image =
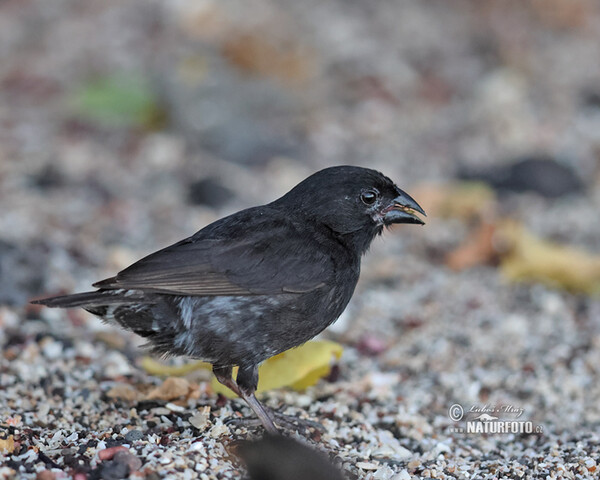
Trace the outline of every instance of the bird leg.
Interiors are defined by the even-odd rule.
[[[258,417],[261,422],[269,434],[279,434],[278,430],[275,426],[272,418],[262,404],[258,400],[255,395],[258,383],[258,365],[253,365],[248,367],[244,367],[240,366],[237,373],[236,382],[239,388],[240,394],[239,394],[248,404]]]
[[[232,367],[221,367],[213,366],[213,371],[218,381],[238,395],[240,398],[244,399],[257,416],[259,420],[244,419],[230,420],[231,423],[242,424],[246,426],[262,424],[266,431],[271,434],[280,434],[275,424],[276,423],[286,430],[306,432],[310,427],[324,432],[323,426],[316,422],[283,414],[266,407],[259,402],[255,395],[258,382],[258,366],[252,366],[238,369],[237,380],[232,379]]]
[[[271,417],[263,406],[258,400],[255,395],[258,382],[258,366],[244,367],[240,367],[237,376],[237,381],[232,379],[232,367],[221,367],[213,366],[213,371],[218,381],[225,386],[230,389],[240,397],[244,399],[257,416],[267,432],[276,435],[280,433],[275,426]]]
[[[225,386],[231,390],[236,394],[241,397],[240,390],[236,382],[232,377],[232,367],[219,367],[213,365],[213,372],[215,376],[220,383]]]
[[[256,398],[254,392],[256,391],[258,383],[258,365],[244,367],[240,367],[237,374],[236,382],[240,390],[241,395],[255,412],[268,432],[272,433],[263,419],[263,415],[267,417],[271,426],[275,427],[275,423],[285,430],[305,432],[309,428],[315,428],[319,430],[323,430],[322,426],[315,422],[298,418],[280,413],[262,405]],[[260,415],[258,411],[262,412]]]

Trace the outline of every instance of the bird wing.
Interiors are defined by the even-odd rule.
[[[287,222],[275,219],[262,219],[251,218],[246,222],[232,222],[231,228],[227,228],[227,221],[220,225],[212,225],[185,240],[145,257],[113,277],[96,283],[95,287],[109,289],[138,289],[166,294],[207,296],[272,294],[309,292],[330,282],[336,270],[331,256],[324,252],[310,235],[301,233]]]

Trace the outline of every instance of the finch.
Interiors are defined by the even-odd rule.
[[[211,363],[217,379],[247,402],[269,434],[277,434],[277,416],[258,401],[255,395],[258,382],[258,366],[268,358],[308,341],[334,322],[345,309],[352,296],[359,278],[361,259],[374,239],[388,226],[401,223],[424,224],[417,214],[426,215],[417,202],[384,175],[372,169],[350,166],[335,166],[316,172],[280,198],[266,205],[249,208],[218,220],[185,239],[147,256],[110,278],[95,283],[96,291],[43,299],[32,302],[52,307],[70,308],[80,307],[105,320],[144,337],[150,350],[161,355],[183,355]],[[239,367],[236,379],[231,375],[234,366]]]

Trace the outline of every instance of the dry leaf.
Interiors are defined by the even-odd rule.
[[[128,384],[118,384],[110,389],[106,394],[109,398],[126,400],[128,402],[132,403],[136,401],[140,395],[138,391],[135,388]]]
[[[310,50],[291,39],[281,39],[269,38],[261,32],[233,34],[222,45],[223,56],[239,69],[254,75],[260,75],[274,78],[287,84],[300,85],[306,82],[314,75],[313,54]]]
[[[343,349],[341,345],[330,341],[320,340],[307,342],[299,347],[292,349],[270,358],[259,367],[259,379],[258,392],[289,386],[297,390],[302,390],[317,383],[319,379],[326,376],[330,373],[332,360],[341,356]],[[170,367],[162,365],[149,358],[143,358],[142,367],[148,372],[156,375],[167,374],[171,375],[184,374],[197,369],[213,369],[210,364],[203,362],[195,362],[189,365],[181,367]],[[221,384],[213,377],[212,384],[213,391],[235,399],[235,394]],[[237,368],[234,368],[234,378],[237,373]]]
[[[182,397],[187,396],[190,390],[190,384],[185,378],[170,377],[165,380],[161,386],[153,390],[147,395],[147,399],[159,399],[167,401],[173,400]]]
[[[0,452],[12,453],[15,449],[15,444],[13,435],[11,435],[7,437],[9,438],[4,439],[0,439]]]
[[[493,241],[496,228],[494,224],[482,223],[478,228],[474,230],[464,242],[456,249],[448,254],[446,258],[446,263],[449,268],[458,271],[476,266],[493,262],[498,257]]]
[[[559,288],[574,292],[590,294],[600,294],[600,255],[595,255],[570,247],[536,237],[533,233],[527,231],[524,226],[514,221],[507,220],[493,224],[482,223],[462,245],[448,255],[446,259],[447,265],[456,271],[482,264],[490,264],[500,258],[500,268],[503,275],[511,281],[539,282],[554,288]]]
[[[562,288],[569,291],[590,294],[600,294],[600,256],[591,254],[572,247],[562,245],[538,238],[526,230],[523,226],[513,222],[505,222],[498,230],[500,238],[507,246],[507,252],[503,255],[501,263],[501,271],[509,280],[516,281],[540,282],[555,288]]]
[[[597,6],[594,0],[571,0],[567,1],[561,0],[534,0],[528,4],[532,11],[539,19],[544,24],[555,28],[573,30],[582,29],[594,14]]]
[[[458,218],[468,220],[483,218],[495,210],[496,198],[495,191],[485,184],[478,182],[458,182],[449,184],[431,184],[418,186],[411,191],[414,197],[419,199],[420,204],[429,216],[437,216],[447,218]]]

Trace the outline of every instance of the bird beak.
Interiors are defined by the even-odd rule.
[[[415,214],[417,212],[425,216],[427,216],[425,212],[419,204],[409,195],[405,192],[397,188],[398,195],[392,202],[392,204],[384,210],[384,224],[387,225],[402,223],[415,224],[424,225],[424,221]]]

